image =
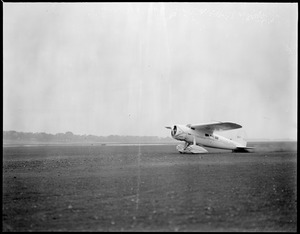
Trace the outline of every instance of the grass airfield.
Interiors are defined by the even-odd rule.
[[[233,153],[229,151],[212,149],[206,154],[191,155],[178,153],[175,145],[72,145],[12,146],[3,148],[3,168],[2,231],[200,231],[297,231],[297,149],[296,142],[253,142],[248,145],[257,147],[254,153]]]

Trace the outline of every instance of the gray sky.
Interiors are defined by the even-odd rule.
[[[4,35],[3,126],[4,130],[57,133],[71,131],[75,134],[122,135],[170,136],[170,132],[163,127],[174,123],[185,124],[194,124],[213,121],[230,121],[242,124],[248,138],[297,138],[297,26],[298,20],[297,3],[224,3],[72,3],[59,4],[49,3],[4,3]]]

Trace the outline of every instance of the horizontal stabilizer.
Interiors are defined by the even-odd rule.
[[[255,149],[255,147],[254,147],[238,147],[232,151],[235,152],[252,152],[250,151]]]

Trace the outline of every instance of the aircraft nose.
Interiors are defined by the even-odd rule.
[[[176,134],[177,130],[177,126],[175,124],[171,132],[172,137],[174,137]]]
[[[175,125],[174,124],[173,130],[172,128],[171,134],[174,139],[180,140],[184,140],[186,137],[186,135],[184,131],[182,131],[182,129]]]

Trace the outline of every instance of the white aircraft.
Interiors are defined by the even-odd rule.
[[[200,124],[192,125],[194,124],[182,125],[175,125],[172,127],[165,127],[171,130],[171,134],[174,139],[185,142],[185,144],[177,145],[177,150],[181,153],[207,153],[207,150],[200,146],[222,149],[232,150],[232,152],[247,152],[255,147],[247,147],[247,143],[242,137],[238,137],[237,140],[228,139],[226,137],[215,134],[216,131],[222,131],[235,129],[242,128],[242,126],[235,123],[227,122],[215,122],[211,123]]]

